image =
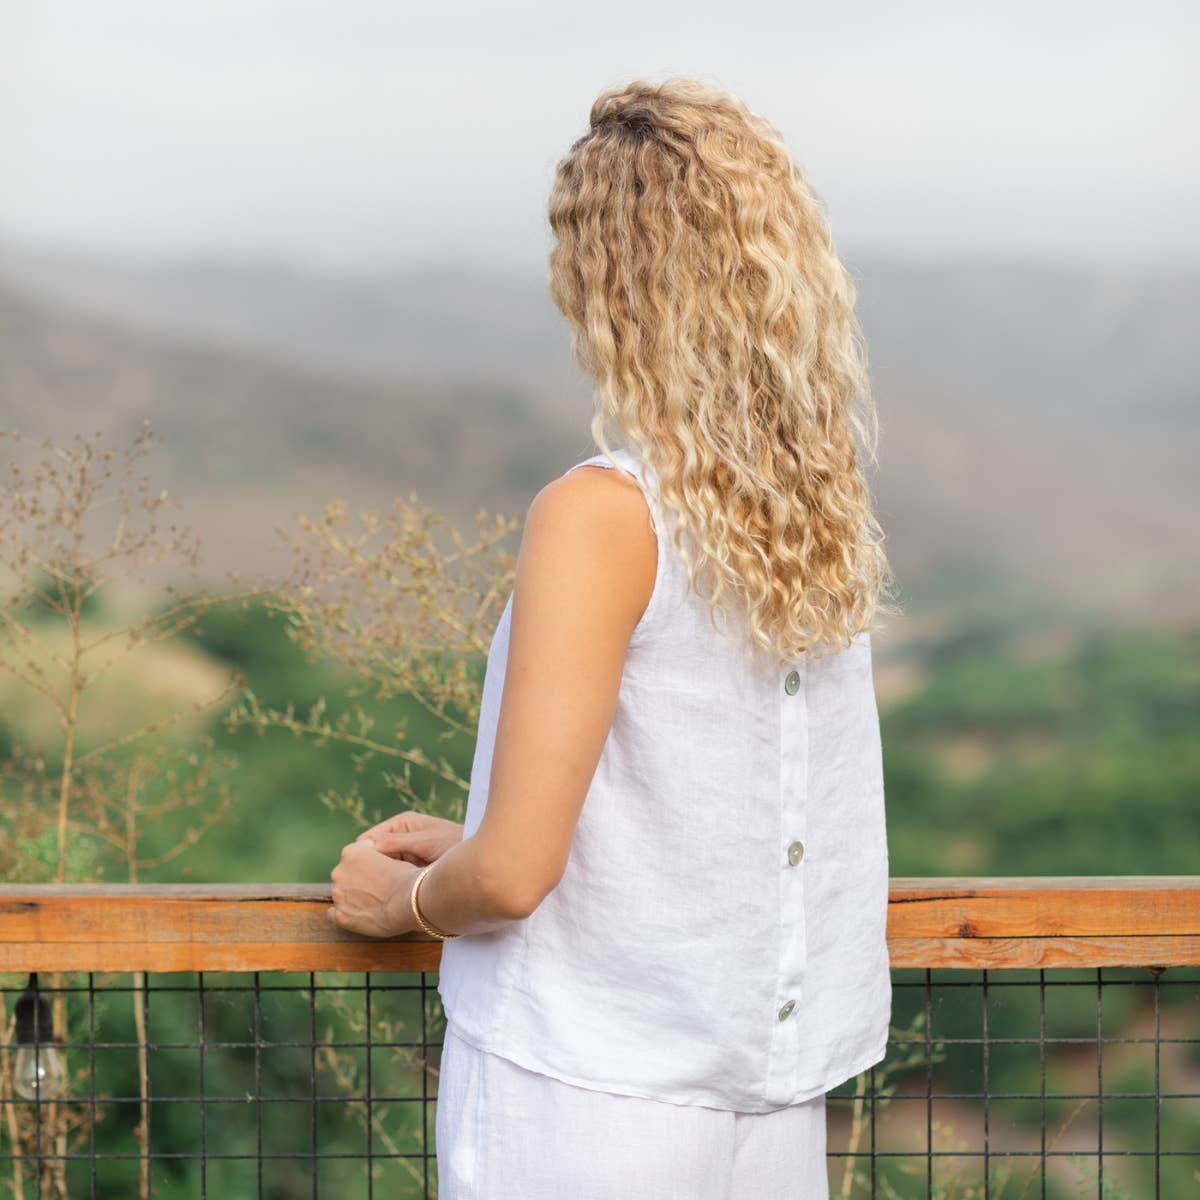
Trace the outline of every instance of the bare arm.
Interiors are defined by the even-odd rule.
[[[487,807],[478,831],[444,853],[421,886],[421,911],[437,928],[456,933],[481,932],[532,913],[563,876],[579,816],[613,719],[629,638],[652,593],[658,546],[638,484],[617,470],[589,466],[561,477],[542,488],[529,508],[518,555],[506,675],[499,714]]]

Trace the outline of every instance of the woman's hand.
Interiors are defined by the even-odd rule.
[[[379,851],[390,857],[421,866],[428,865],[462,840],[464,829],[463,824],[416,811],[405,811],[382,822],[359,835],[359,841],[369,837]]]
[[[385,938],[416,930],[418,926],[411,908],[411,887],[421,867],[394,858],[380,851],[367,833],[343,848],[339,862],[331,872],[333,905],[328,911],[329,919],[341,930],[373,937]]]

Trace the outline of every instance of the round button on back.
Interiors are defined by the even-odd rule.
[[[785,689],[788,695],[794,695],[798,692],[800,685],[800,675],[797,671],[793,670],[785,677]]]
[[[795,865],[800,862],[804,852],[804,847],[802,841],[794,841],[789,845],[787,850],[788,860],[791,865]]]
[[[784,1020],[790,1015],[794,1008],[795,1004],[795,1000],[789,1000],[781,1007],[778,1014],[778,1018],[780,1021]]]

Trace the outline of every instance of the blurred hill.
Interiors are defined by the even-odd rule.
[[[141,262],[0,242],[0,423],[37,435],[102,429],[121,438],[149,415],[164,439],[162,470],[206,544],[205,560],[215,569],[271,563],[271,525],[296,509],[313,513],[335,496],[378,508],[410,490],[468,526],[478,507],[519,514],[541,484],[589,452],[590,385],[570,359],[568,332],[540,280],[467,273],[462,267],[335,277],[285,263]],[[1197,616],[1200,570],[1196,541],[1200,420],[1192,331],[1200,302],[1200,274],[1141,275],[1003,263],[918,264],[869,260],[853,263],[881,421],[880,468],[873,481],[894,564],[909,600],[902,638],[916,638],[954,612],[1089,613],[1105,620],[1166,625]]]
[[[102,429],[108,443],[126,444],[148,415],[162,440],[147,469],[183,501],[182,521],[203,536],[205,564],[217,573],[282,568],[287,557],[272,529],[298,511],[315,515],[334,497],[379,510],[412,490],[470,532],[480,506],[492,512],[520,511],[555,467],[590,453],[588,433],[548,426],[518,390],[448,380],[440,383],[359,379],[245,351],[156,336],[18,295],[0,285],[0,425],[61,442]]]

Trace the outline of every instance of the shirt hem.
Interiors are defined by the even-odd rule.
[[[888,1034],[867,1054],[844,1068],[840,1068],[836,1077],[830,1082],[816,1088],[810,1088],[798,1093],[795,1097],[780,1107],[786,1107],[806,1101],[820,1094],[828,1092],[848,1080],[852,1079],[884,1059],[890,1044],[891,1036],[889,1028]]]
[[[839,1068],[832,1083],[798,1093],[783,1104],[746,1107],[733,1103],[706,1089],[681,1090],[661,1089],[656,1091],[631,1085],[585,1079],[554,1069],[531,1055],[493,1049],[473,1030],[463,1025],[460,1020],[447,1012],[447,1025],[452,1026],[455,1034],[481,1052],[494,1055],[524,1069],[571,1086],[614,1095],[632,1096],[656,1102],[688,1107],[703,1107],[726,1111],[757,1113],[771,1112],[810,1100],[860,1073],[886,1056],[891,1033],[867,1055],[847,1068]]]

